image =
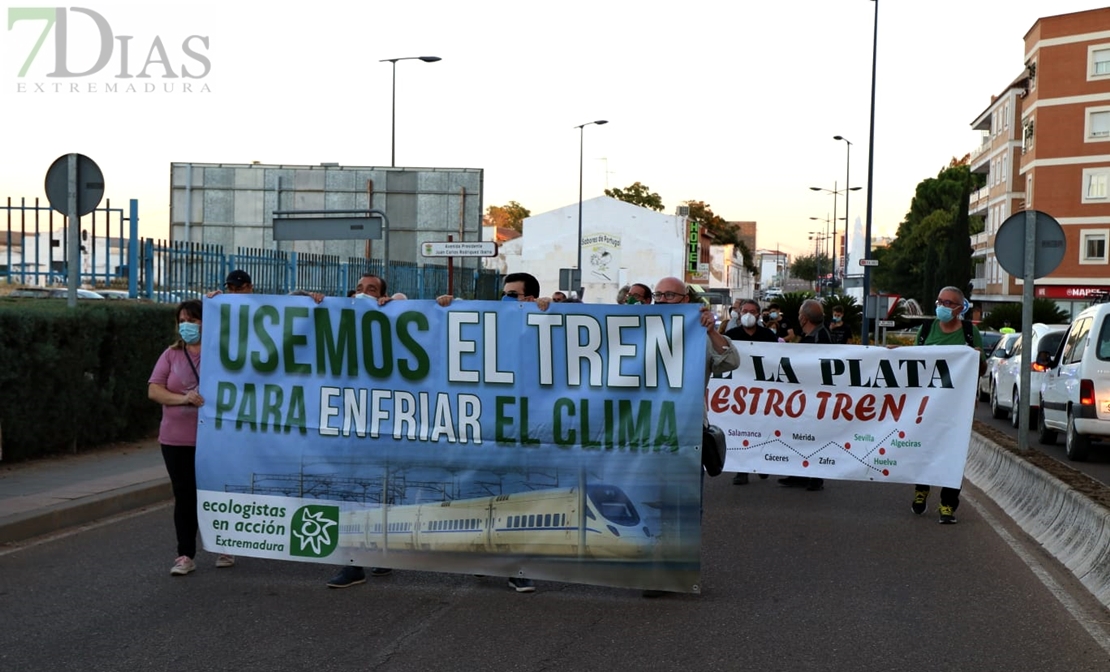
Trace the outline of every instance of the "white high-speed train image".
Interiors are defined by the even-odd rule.
[[[573,487],[530,491],[489,497],[340,512],[339,543],[340,547],[410,551],[476,552],[561,556],[577,556],[580,542],[579,488]],[[586,486],[585,529],[587,558],[640,559],[651,556],[656,539],[624,491],[616,486],[599,484]]]

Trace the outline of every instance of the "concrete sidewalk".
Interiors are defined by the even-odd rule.
[[[170,500],[172,493],[158,442],[153,440],[118,444],[77,455],[66,455],[12,464],[0,463],[0,544],[9,544],[90,522],[107,516]]]

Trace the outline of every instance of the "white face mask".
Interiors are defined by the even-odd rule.
[[[740,322],[743,327],[747,328],[751,328],[755,326],[757,321],[756,316],[750,313],[744,313],[740,318]]]
[[[735,320],[735,319],[739,319],[739,314],[736,310],[732,310],[730,313],[731,318]]]
[[[360,299],[373,299],[377,298],[364,293],[356,293],[353,298]]]

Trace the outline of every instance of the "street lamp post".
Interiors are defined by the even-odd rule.
[[[853,190],[859,190],[859,186],[854,189],[850,188],[850,151],[852,144],[848,139],[840,135],[836,135],[833,139],[839,141],[845,141],[847,153],[846,172],[845,203],[845,250],[845,266],[847,265],[848,257],[848,232],[851,221],[849,217],[849,192]],[[846,274],[842,271],[842,276]]]
[[[577,255],[576,268],[579,280],[577,290],[579,300],[583,300],[584,288],[584,284],[582,274],[582,253],[583,219],[582,213],[583,207],[583,172],[584,128],[589,125],[603,125],[609,122],[606,120],[596,120],[573,127],[580,131],[580,160],[579,183],[578,218],[577,247]]]
[[[814,257],[816,281],[816,291],[819,297],[823,294],[821,280],[820,254],[819,251],[821,243],[828,237],[820,231],[810,231],[809,238],[814,241],[815,249]],[[812,217],[809,219],[820,221],[819,218]]]
[[[429,63],[436,62],[442,60],[439,56],[420,56],[418,57],[405,57],[389,59],[382,59],[378,62],[390,62],[392,65],[392,103],[391,132],[391,167],[395,167],[395,143],[396,95],[396,62],[403,60],[419,60]]]
[[[870,109],[869,145],[867,191],[865,230],[865,253],[864,258],[870,259],[871,252],[874,158],[875,119],[876,78],[878,19],[878,0],[872,0],[875,4],[873,44],[872,79]],[[861,334],[861,345],[868,345],[869,316],[867,307],[870,294],[870,286],[871,266],[864,266],[863,296],[864,306]]]
[[[848,192],[852,190],[859,190],[860,186],[853,189],[847,188],[843,190],[837,190],[837,181],[834,181],[834,186],[832,190],[821,187],[810,187],[812,191],[824,192],[832,194],[834,198],[832,225],[832,253],[831,257],[833,279],[837,274],[836,255],[837,257],[836,228],[837,216],[838,212],[837,205],[837,197],[840,193],[844,193],[847,207]],[[844,229],[847,234],[847,222]]]

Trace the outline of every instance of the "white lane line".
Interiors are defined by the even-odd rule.
[[[165,508],[172,506],[173,501],[143,507],[131,512],[117,514],[91,523],[81,525],[56,533],[46,535],[26,541],[16,542],[10,549],[0,549],[0,558],[8,555],[72,536],[80,533],[123,521]]]
[[[1072,617],[1076,621],[1085,629],[1092,639],[1110,656],[1110,636],[1088,609],[1080,605],[1051,575],[1040,561],[1030,553],[1003,527],[1002,523],[965,491],[961,497],[970,504],[979,514],[1010,547],[1042,583],[1056,598]]]

